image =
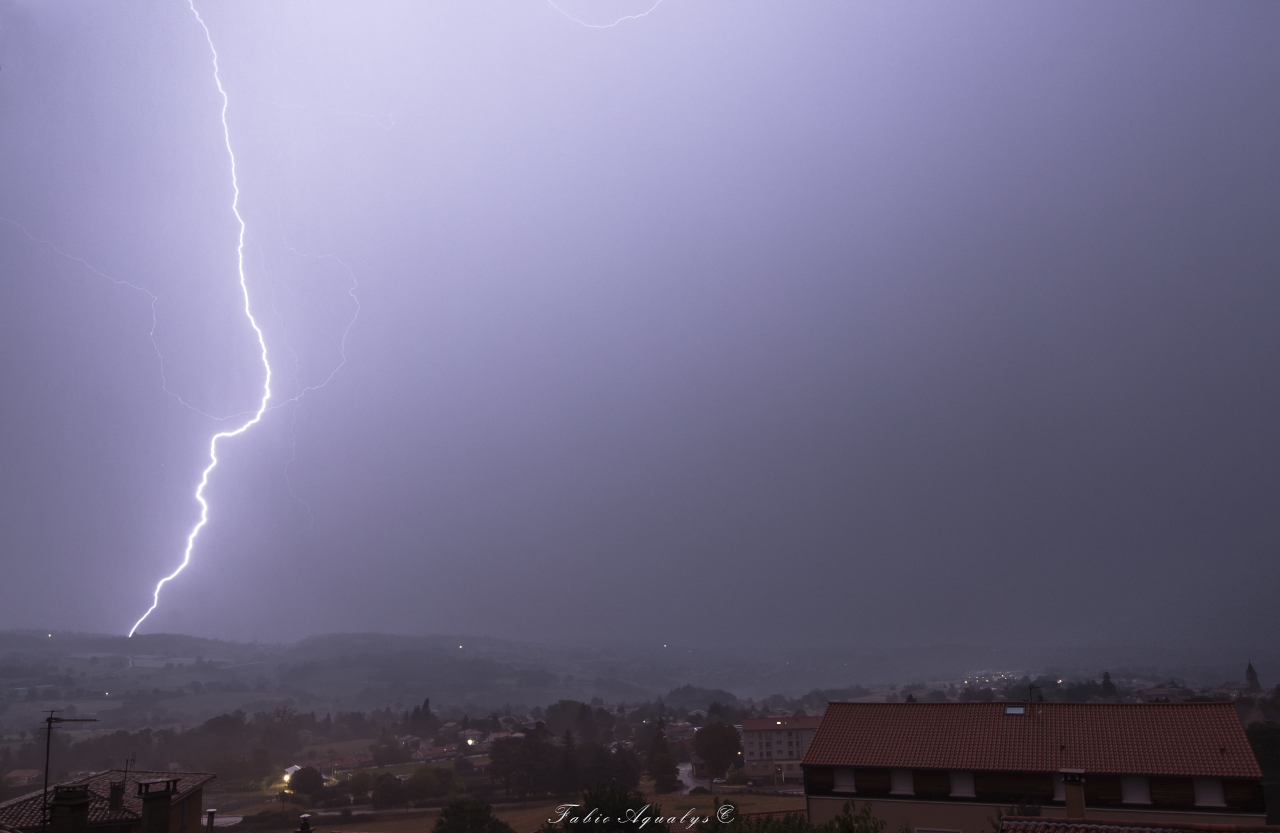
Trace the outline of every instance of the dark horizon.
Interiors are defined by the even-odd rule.
[[[509,663],[524,668],[594,669],[588,679],[605,669],[643,687],[689,684],[727,688],[744,697],[770,694],[801,695],[813,688],[897,685],[993,672],[1058,676],[1074,683],[1101,678],[1105,671],[1118,678],[1139,677],[1157,682],[1174,677],[1200,687],[1242,680],[1247,664],[1257,668],[1267,691],[1280,679],[1280,651],[1273,649],[1250,655],[1233,646],[1167,647],[1132,645],[984,645],[945,643],[890,648],[809,646],[801,644],[745,643],[676,643],[658,644],[618,641],[574,642],[507,639],[471,634],[400,634],[365,632],[334,632],[309,635],[296,640],[240,642],[179,634],[140,634],[132,638],[111,634],[16,629],[0,631],[0,655],[13,659],[116,657],[178,659],[241,663],[256,658],[289,665],[332,662],[340,668],[394,658],[407,674],[422,673],[441,662]]]

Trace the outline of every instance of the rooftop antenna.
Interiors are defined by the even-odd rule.
[[[98,722],[97,719],[85,718],[81,719],[69,718],[61,718],[54,716],[59,712],[64,710],[49,710],[48,715],[44,720],[46,724],[46,753],[44,771],[44,781],[42,799],[42,816],[41,829],[42,833],[46,830],[48,818],[48,794],[50,759],[52,728],[55,723],[76,722]]]
[[[130,768],[136,761],[136,750],[132,750],[128,756],[124,760],[123,781],[127,782],[127,776]]]

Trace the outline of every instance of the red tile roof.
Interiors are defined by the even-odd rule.
[[[816,729],[821,721],[821,717],[780,717],[746,718],[742,721],[742,731],[762,731],[788,729]]]
[[[1261,778],[1261,773],[1232,703],[1121,704],[1014,703],[988,702],[980,703],[830,703],[802,762],[806,765],[1057,772],[1065,767],[1101,773],[1183,776]],[[1006,714],[1006,706],[1025,705],[1026,714]]]
[[[1178,833],[1182,831],[1202,831],[1206,833],[1280,833],[1280,826],[1252,826],[1227,824],[1173,823],[1162,822],[1118,821],[1097,819],[1081,820],[1048,819],[1037,817],[1006,817],[1001,818],[1000,833],[1130,833]]]
[[[126,778],[121,770],[111,770],[98,773],[89,777],[65,781],[50,785],[49,795],[52,799],[55,786],[88,785],[90,798],[89,819],[91,824],[102,822],[141,819],[142,799],[137,794],[137,784],[156,781],[177,780],[177,791],[171,800],[175,803],[214,779],[215,775],[207,773],[156,771],[129,771]],[[44,794],[42,790],[0,803],[0,827],[17,828],[40,828]],[[122,810],[115,812],[109,810],[109,783],[126,780]]]

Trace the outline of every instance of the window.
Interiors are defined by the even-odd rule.
[[[912,770],[906,769],[892,769],[890,772],[891,788],[890,795],[914,795],[914,782]]]
[[[1126,804],[1151,804],[1148,778],[1141,776],[1121,776],[1122,802]]]
[[[1026,711],[1025,705],[1009,705],[1005,707],[1005,715],[1024,715]]]
[[[1065,784],[1064,777],[1060,772],[1053,774],[1053,801],[1065,801]]]
[[[836,768],[834,771],[834,792],[839,793],[856,793],[855,769],[850,768]]]
[[[1213,807],[1226,807],[1225,803],[1222,782],[1220,778],[1194,778],[1193,781],[1196,806]]]
[[[950,795],[954,797],[975,797],[974,780],[973,771],[951,771],[950,776]]]

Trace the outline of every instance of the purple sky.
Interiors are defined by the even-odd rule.
[[[212,512],[191,563],[142,629],[244,639],[362,630],[471,633],[531,640],[887,646],[969,644],[1193,644],[1246,652],[1267,645],[1280,623],[1280,5],[1257,3],[728,3],[727,0],[664,0],[651,14],[607,29],[581,27],[544,1],[419,3],[199,2],[219,53],[247,223],[247,278],[277,376],[277,403],[335,376],[224,446],[208,492]],[[164,391],[146,293],[113,283],[33,237],[156,297],[156,341],[169,391],[213,415],[253,409],[263,378],[240,302],[229,169],[205,35],[186,5],[0,0],[0,625],[126,632],[175,565],[199,510],[192,495],[216,423]],[[558,3],[587,22],[606,22],[650,6],[625,0]]]

